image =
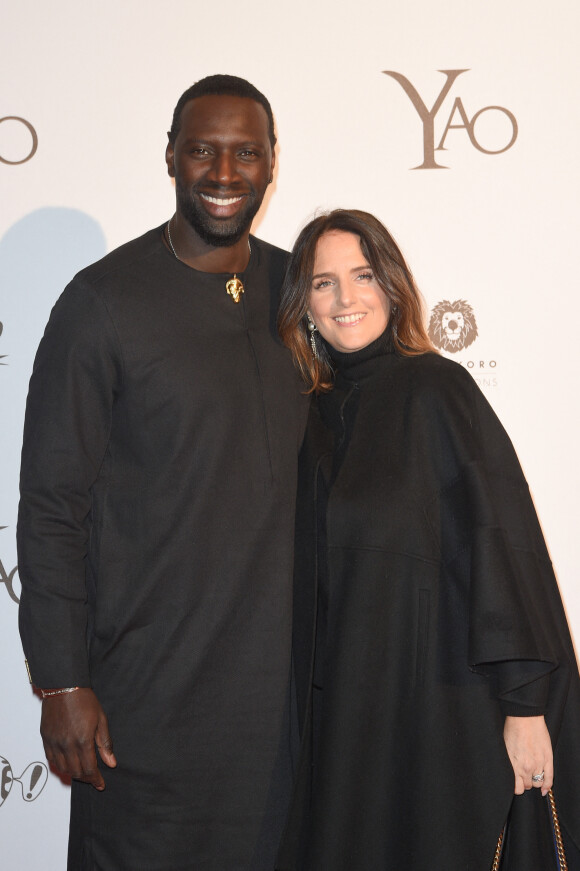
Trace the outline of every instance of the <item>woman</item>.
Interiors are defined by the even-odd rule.
[[[295,793],[278,863],[279,871],[489,871],[499,834],[514,800],[503,866],[522,871],[551,868],[553,849],[548,836],[545,796],[553,781],[571,858],[580,842],[580,803],[577,776],[580,772],[580,682],[562,604],[526,484],[509,439],[467,370],[434,353],[422,323],[420,296],[397,244],[377,219],[365,212],[337,210],[312,221],[297,238],[283,290],[278,329],[315,397],[301,459],[297,527],[295,618],[295,666],[302,741]]]

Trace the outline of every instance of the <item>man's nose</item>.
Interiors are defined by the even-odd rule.
[[[212,166],[209,174],[212,179],[222,185],[228,185],[237,173],[237,168],[235,158],[230,152],[221,152],[216,155],[212,163]]]

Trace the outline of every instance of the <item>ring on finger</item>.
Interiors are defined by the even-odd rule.
[[[544,771],[542,771],[542,772],[538,774],[532,775],[532,778],[531,778],[534,783],[539,783],[543,782],[544,778]]]

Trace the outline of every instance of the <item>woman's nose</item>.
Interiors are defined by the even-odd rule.
[[[336,294],[337,301],[341,306],[346,307],[351,305],[354,299],[354,293],[352,285],[349,281],[340,281],[337,283]]]

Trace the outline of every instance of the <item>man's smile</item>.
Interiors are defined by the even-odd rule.
[[[198,191],[197,195],[206,214],[215,220],[222,221],[232,219],[236,219],[238,215],[242,214],[247,205],[250,196],[246,193],[234,195],[216,192],[212,193]]]
[[[236,203],[240,202],[243,198],[243,196],[231,197],[224,197],[212,196],[208,194],[203,193],[200,194],[201,198],[210,203],[220,206],[227,206]]]

